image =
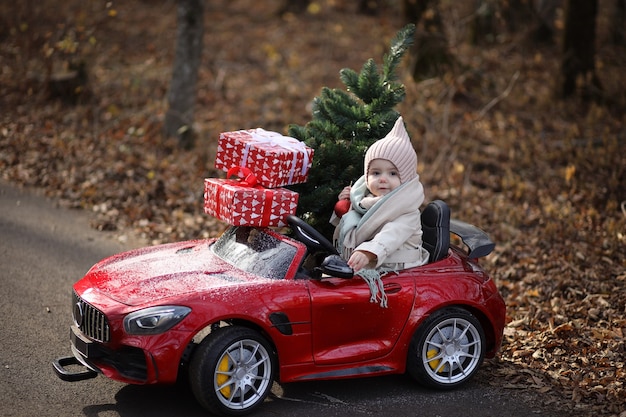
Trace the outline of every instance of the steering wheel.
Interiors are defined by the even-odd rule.
[[[317,250],[322,250],[334,254],[339,254],[332,243],[323,236],[315,229],[310,225],[300,218],[294,215],[289,215],[286,219],[288,223],[291,227],[297,239],[303,243],[313,252]]]

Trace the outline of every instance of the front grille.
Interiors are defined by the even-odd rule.
[[[74,321],[83,334],[94,340],[106,343],[110,341],[110,329],[108,321],[105,315],[100,311],[82,299],[74,291],[73,294],[72,301],[73,309],[72,307]]]

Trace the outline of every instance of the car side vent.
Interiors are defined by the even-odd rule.
[[[105,315],[100,311],[82,299],[74,291],[72,296],[73,306],[72,310],[74,322],[83,334],[92,339],[105,343],[110,341],[110,329],[108,321]]]
[[[269,315],[270,322],[284,335],[293,335],[293,330],[290,321],[287,315],[283,312],[274,312]]]

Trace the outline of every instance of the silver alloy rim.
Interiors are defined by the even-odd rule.
[[[269,354],[262,344],[254,340],[246,339],[237,342],[228,347],[217,362],[214,379],[214,389],[219,400],[230,409],[245,409],[254,405],[262,398],[269,387],[271,375],[271,362]]]
[[[437,324],[427,335],[422,351],[422,357],[425,370],[434,381],[447,385],[457,383],[469,377],[479,364],[482,350],[480,335],[477,328],[470,322],[461,318],[449,318]]]

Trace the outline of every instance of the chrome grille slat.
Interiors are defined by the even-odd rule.
[[[84,335],[92,339],[105,343],[110,341],[110,328],[106,316],[100,311],[82,299],[73,291],[72,303],[73,307],[72,309],[74,321]],[[78,317],[76,316],[82,313],[82,317]]]

